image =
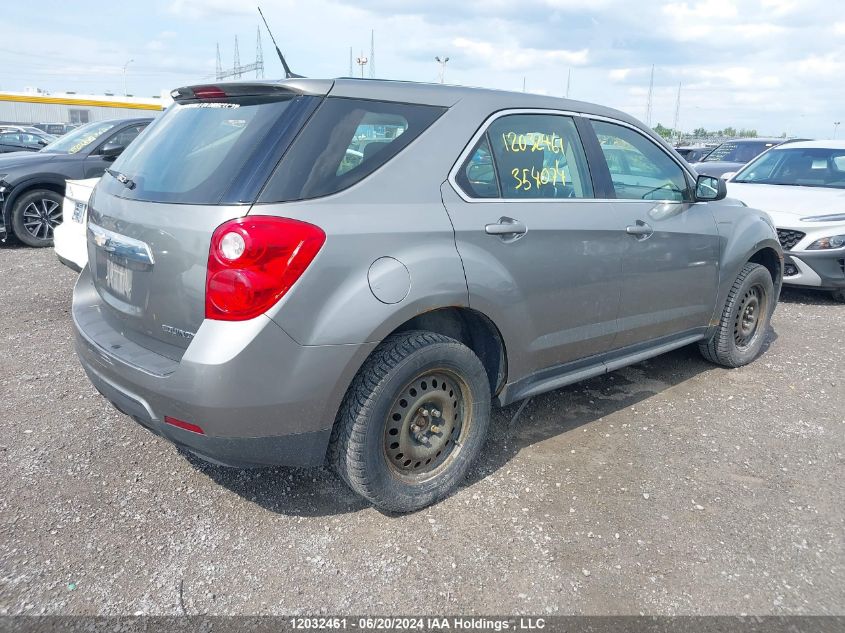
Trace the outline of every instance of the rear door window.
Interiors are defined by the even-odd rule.
[[[326,98],[285,155],[260,198],[261,202],[275,202],[316,198],[341,191],[364,179],[399,153],[424,131],[446,110],[442,107],[342,98]]]
[[[583,149],[572,117],[550,114],[515,114],[497,118],[488,129],[487,134],[495,162],[503,198],[589,198],[593,196],[592,184]]]

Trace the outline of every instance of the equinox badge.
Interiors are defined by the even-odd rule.
[[[163,331],[171,335],[179,337],[190,340],[194,338],[195,333],[191,332],[178,328],[168,325],[164,324],[161,326]]]

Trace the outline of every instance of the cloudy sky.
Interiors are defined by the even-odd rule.
[[[571,97],[617,107],[645,120],[649,75],[654,64],[653,124],[673,125],[678,84],[682,84],[679,127],[688,130],[701,126],[716,130],[726,126],[754,128],[762,134],[831,137],[834,121],[845,120],[845,11],[842,0],[407,0],[403,1],[261,0],[262,7],[293,70],[313,78],[348,75],[350,47],[369,56],[371,29],[376,35],[375,76],[433,82],[439,77],[434,55],[449,56],[446,82],[514,90],[526,90],[563,96],[571,70]],[[214,79],[216,45],[219,41],[224,66],[232,66],[234,36],[239,36],[241,64],[254,62],[258,17],[254,2],[233,0],[154,0],[142,3],[34,1],[4,3],[3,36],[0,40],[0,90],[19,90],[32,85],[54,92],[123,92],[123,64],[131,58],[126,78],[130,94],[149,96],[174,87]],[[267,77],[282,74],[266,33],[262,32]]]

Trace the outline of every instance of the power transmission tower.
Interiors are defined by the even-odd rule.
[[[219,44],[217,45],[216,68],[216,80],[222,80],[228,78],[240,79],[245,74],[254,71],[256,78],[264,78],[264,73],[263,52],[260,28],[257,30],[256,51],[256,59],[254,63],[243,65],[240,64],[238,37],[235,35],[234,62],[232,68],[224,69],[222,67]]]
[[[256,49],[255,74],[256,78],[263,78],[264,75],[263,55],[261,33],[260,26],[257,26],[257,32]]]
[[[375,77],[375,57],[374,34],[374,30],[371,30],[371,49],[369,61],[369,77],[374,80]]]
[[[241,78],[242,74],[239,55],[239,51],[238,38],[236,34],[234,41],[234,55],[232,73],[233,78],[237,79]]]
[[[682,85],[680,81],[677,94],[675,112],[673,124],[672,129],[677,141],[681,140],[680,139],[680,131],[678,130],[680,109],[681,91]]]
[[[651,72],[650,81],[647,100],[646,115],[646,121],[647,125],[651,126],[652,114],[653,85],[654,83],[654,65],[652,65]]]

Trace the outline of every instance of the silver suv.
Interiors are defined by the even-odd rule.
[[[295,79],[188,87],[173,91],[175,103],[116,160],[91,197],[88,228],[89,262],[74,291],[73,312],[79,357],[94,386],[120,410],[154,432],[209,461],[234,466],[331,464],[350,487],[384,511],[412,511],[442,498],[459,484],[484,443],[493,402],[501,406],[697,342],[707,359],[730,368],[749,363],[761,350],[781,283],[782,251],[767,215],[726,199],[723,181],[695,174],[658,136],[628,115],[604,107],[536,95],[388,81]]]

